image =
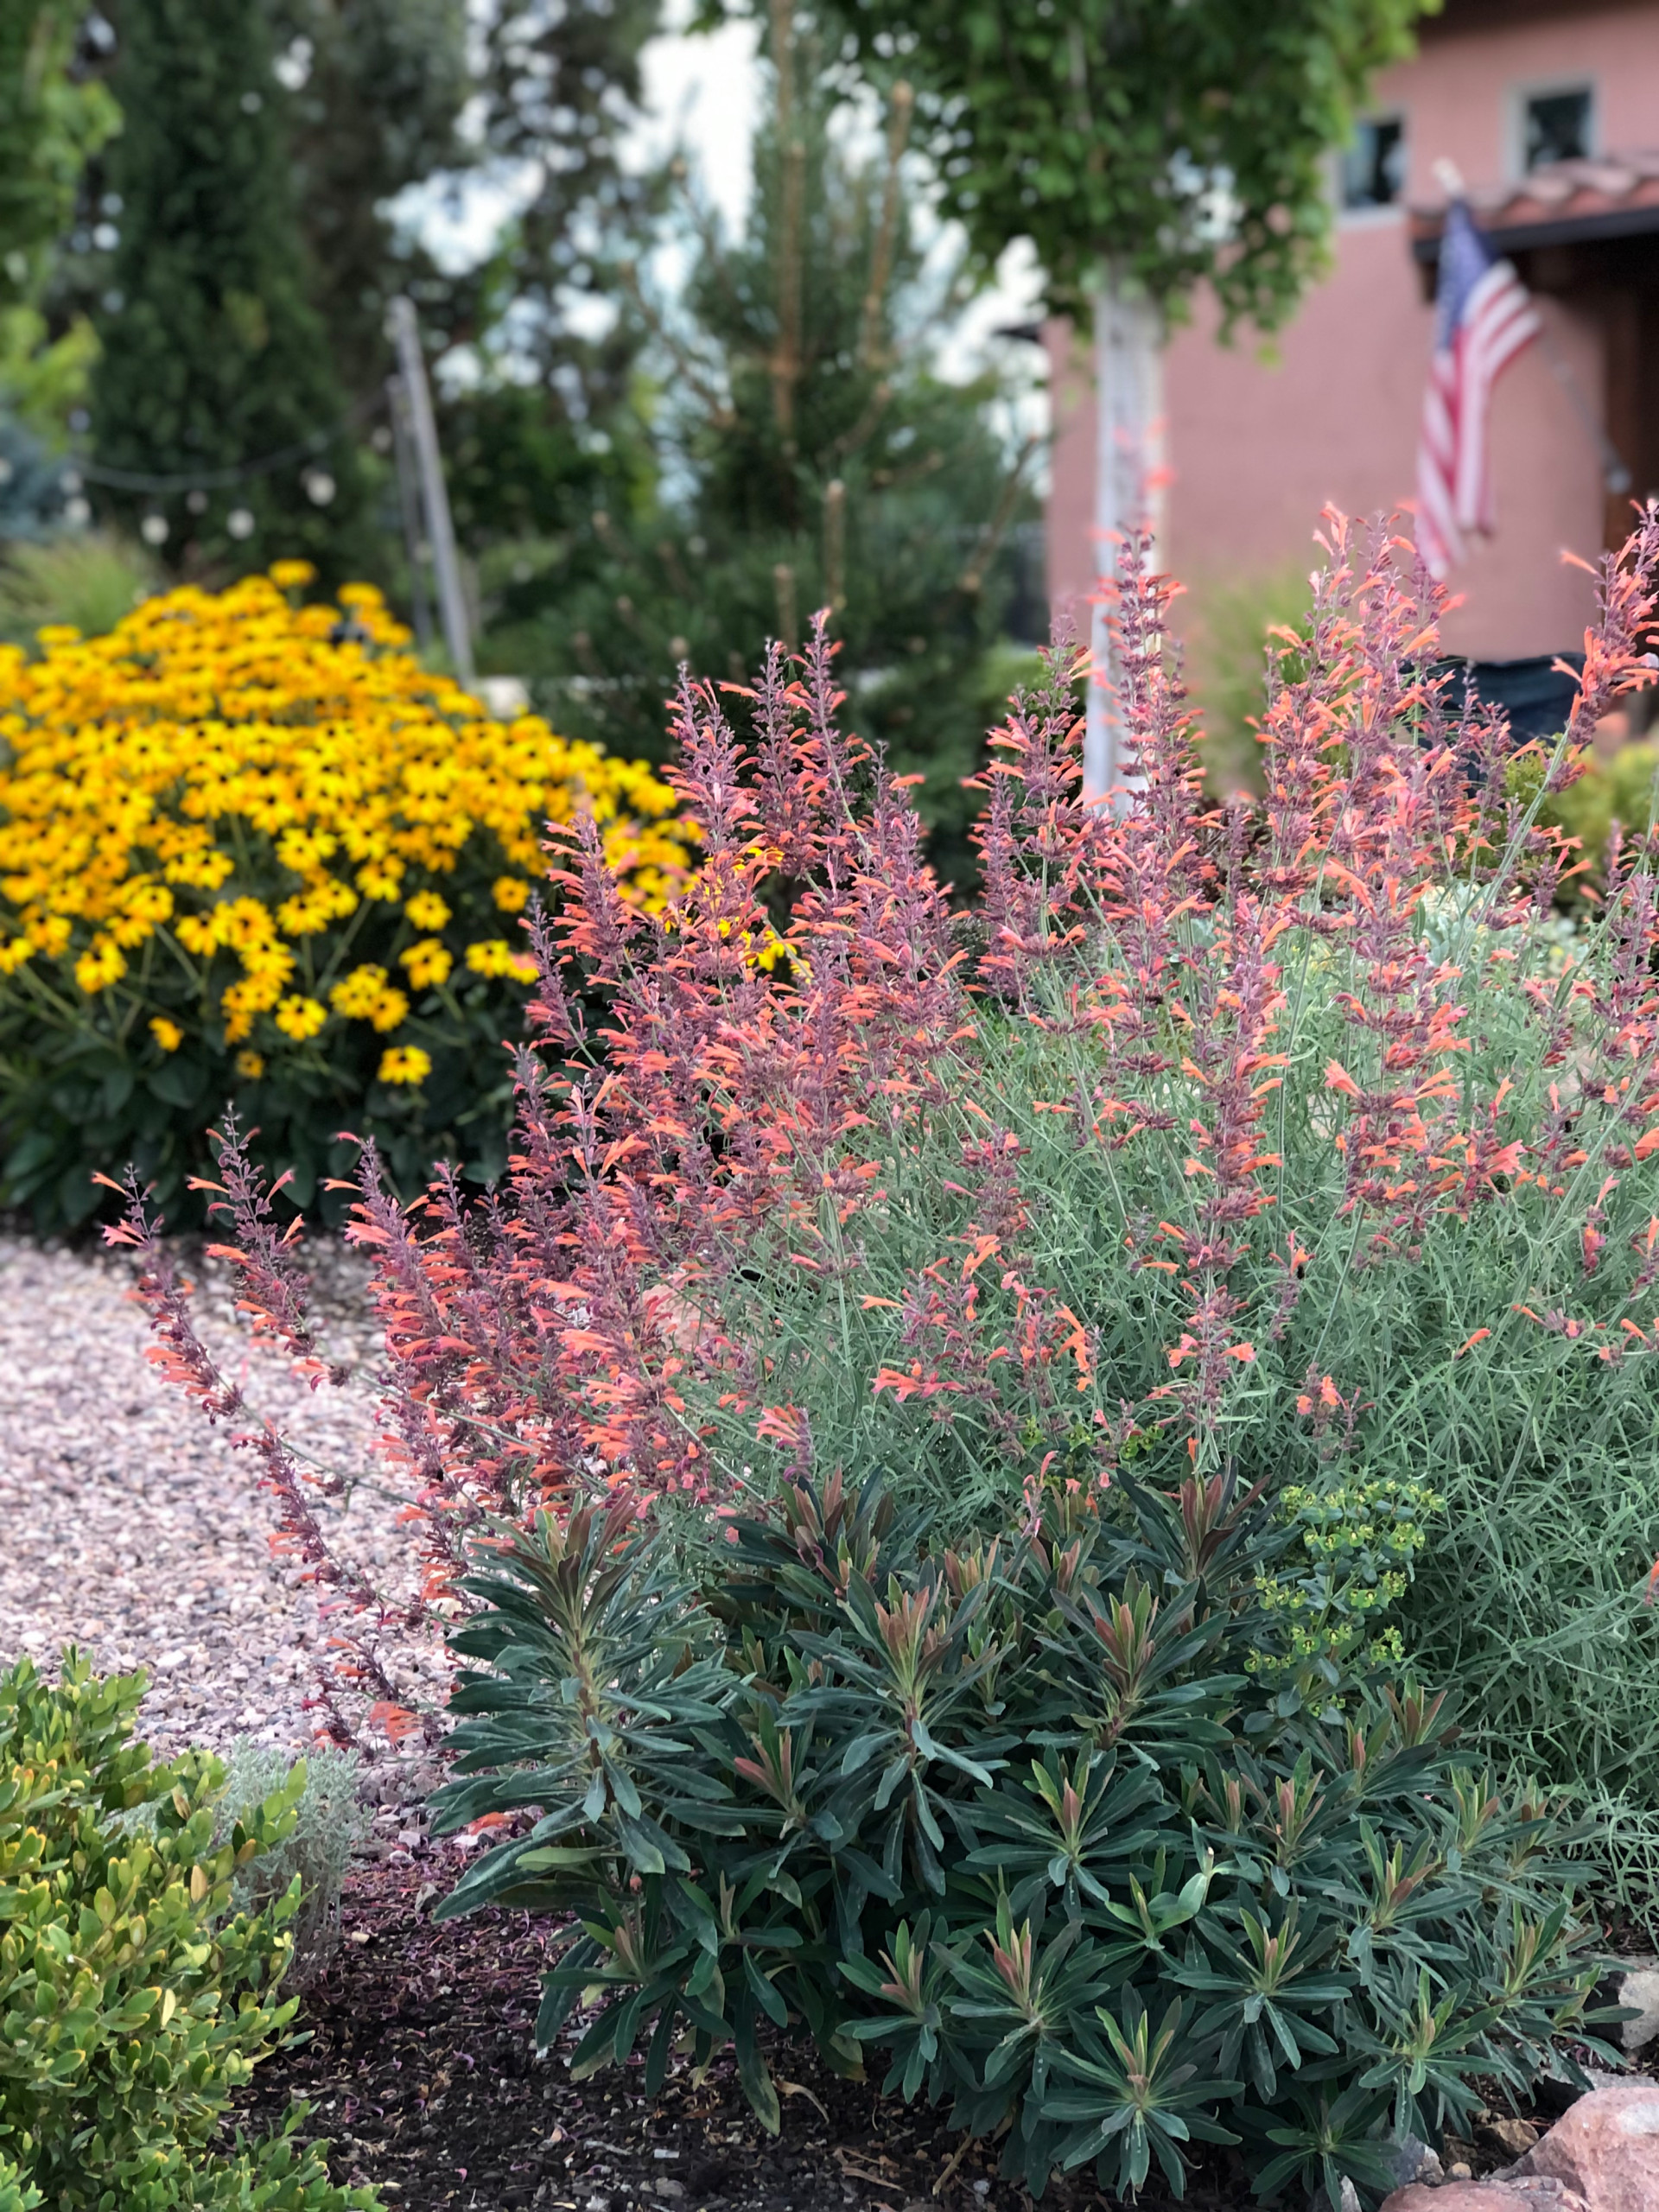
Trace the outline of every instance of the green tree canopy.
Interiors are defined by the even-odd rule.
[[[1054,306],[1076,308],[1097,284],[1107,262],[1157,302],[1173,307],[1200,277],[1211,280],[1228,321],[1242,317],[1269,328],[1284,320],[1321,260],[1332,215],[1323,158],[1348,136],[1371,72],[1409,52],[1411,25],[1439,0],[832,0],[862,63],[879,79],[901,70],[916,82],[924,139],[942,179],[944,212],[963,221],[977,257],[988,265],[1016,238],[1032,239]]]

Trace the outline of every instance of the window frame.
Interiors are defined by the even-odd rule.
[[[1535,101],[1582,93],[1587,97],[1586,146],[1583,158],[1596,160],[1600,155],[1601,97],[1599,82],[1594,75],[1575,73],[1522,81],[1510,87],[1508,140],[1511,178],[1518,182],[1535,172],[1528,164],[1529,109]]]
[[[1349,147],[1337,147],[1332,152],[1332,186],[1338,222],[1340,226],[1362,227],[1403,220],[1408,196],[1411,119],[1408,108],[1402,103],[1356,117],[1355,128],[1393,123],[1400,126],[1402,169],[1398,195],[1390,201],[1350,205],[1345,197],[1344,166]]]

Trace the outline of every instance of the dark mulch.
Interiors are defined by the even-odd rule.
[[[237,2108],[237,2123],[260,2133],[300,2098],[312,2106],[305,2133],[330,2139],[334,2179],[377,2184],[397,2212],[496,2212],[531,2205],[552,2212],[1033,2212],[1025,2190],[998,2177],[996,2146],[964,2141],[939,2112],[879,2096],[873,2083],[850,2083],[824,2072],[809,2047],[782,2044],[771,2054],[784,2105],[781,2137],[768,2138],[748,2108],[729,2060],[718,2061],[701,2082],[681,2063],[654,2100],[639,2088],[643,2060],[574,2083],[567,2065],[574,2038],[539,2060],[531,2038],[547,1928],[520,1915],[490,1913],[434,1926],[429,1910],[454,1883],[461,1861],[453,1847],[436,1845],[407,1828],[385,1859],[358,1864],[346,1885],[340,1948],[302,2002],[299,2041],[266,2062]],[[1513,2159],[1569,2101],[1566,2090],[1523,2119],[1484,2113],[1470,2143],[1446,2137],[1441,2152],[1482,2172]],[[1184,2212],[1241,2212],[1254,2202],[1236,2158],[1217,2152],[1192,2178]],[[1087,2175],[1058,2180],[1044,2196],[1045,2212],[1097,2212],[1108,2202]],[[1154,2171],[1138,2212],[1170,2212]]]
[[[295,2098],[312,2103],[306,2133],[331,2139],[335,2180],[376,2183],[398,2209],[543,2207],[549,2212],[1031,2212],[1026,2191],[996,2176],[996,2152],[950,2131],[942,2114],[825,2074],[805,2047],[783,2046],[772,2055],[784,2107],[781,2137],[771,2139],[753,2117],[728,2062],[718,2062],[700,2084],[680,2065],[655,2100],[641,2094],[639,2064],[573,2083],[563,2048],[538,2061],[531,2043],[544,1932],[521,1915],[487,1914],[433,1926],[429,1906],[452,1883],[456,1863],[420,1847],[409,1861],[357,1868],[345,1894],[341,1949],[304,1999],[298,2024],[311,2037],[269,2060],[238,2106],[238,2122],[257,2131],[275,2123]],[[1221,2164],[1188,2192],[1186,2212],[1233,2212],[1252,2202],[1240,2173]],[[1087,2212],[1104,2202],[1091,2178],[1058,2183],[1043,2200],[1058,2212]],[[1140,2201],[1152,2212],[1166,2200],[1151,2186]]]

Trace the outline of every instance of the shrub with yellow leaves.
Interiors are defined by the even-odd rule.
[[[440,1158],[486,1181],[503,1166],[512,1096],[509,1055],[531,979],[520,919],[543,885],[543,825],[591,809],[626,897],[654,908],[687,870],[694,843],[669,789],[645,767],[561,739],[533,715],[499,722],[450,679],[426,670],[372,587],[346,587],[338,606],[300,603],[309,569],[288,562],[217,594],[189,586],[147,600],[105,637],[43,628],[35,656],[0,646],[0,1199],[29,1205],[43,1229],[74,1224],[96,1210],[95,1171],[118,1175],[130,1159],[176,1221],[191,1216],[186,1179],[212,1171],[206,1133],[232,1098],[261,1131],[260,1153],[293,1173],[288,1194],[307,1208],[355,1156],[341,1129],[376,1137],[400,1184],[416,1188]]]

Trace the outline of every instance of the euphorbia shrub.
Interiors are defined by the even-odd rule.
[[[1238,2144],[1257,2191],[1390,2186],[1385,2129],[1433,2141],[1479,2104],[1476,2076],[1524,2096],[1560,2038],[1586,2037],[1592,1932],[1574,1920],[1542,1808],[1457,1758],[1441,1701],[1337,1669],[1347,1714],[1322,1715],[1248,1671],[1276,1632],[1256,1599],[1287,1540],[1230,1476],[1187,1477],[1172,1497],[1125,1478],[1099,1511],[1097,1495],[1045,1484],[1030,1530],[954,1550],[872,1483],[785,1485],[772,1515],[737,1518],[704,1574],[703,1605],[677,1576],[669,1533],[620,1507],[540,1519],[470,1586],[485,1607],[454,1640],[474,1665],[454,1696],[456,1778],[437,1800],[440,1827],[537,1813],[470,1869],[439,1916],[493,1903],[556,1915],[537,2036],[545,2044],[580,1999],[595,2009],[571,2061],[579,2075],[643,2051],[648,2095],[678,2049],[702,2063],[730,2045],[753,2107],[775,2131],[780,2107],[760,2042],[768,2023],[804,2028],[838,2071],[887,2053],[887,2091],[949,2102],[951,2124],[1001,2141],[1003,2172],[1040,2194],[1053,2171],[1089,2166],[1112,2202],[1139,2190],[1154,2161],[1179,2194],[1193,2145]]]

